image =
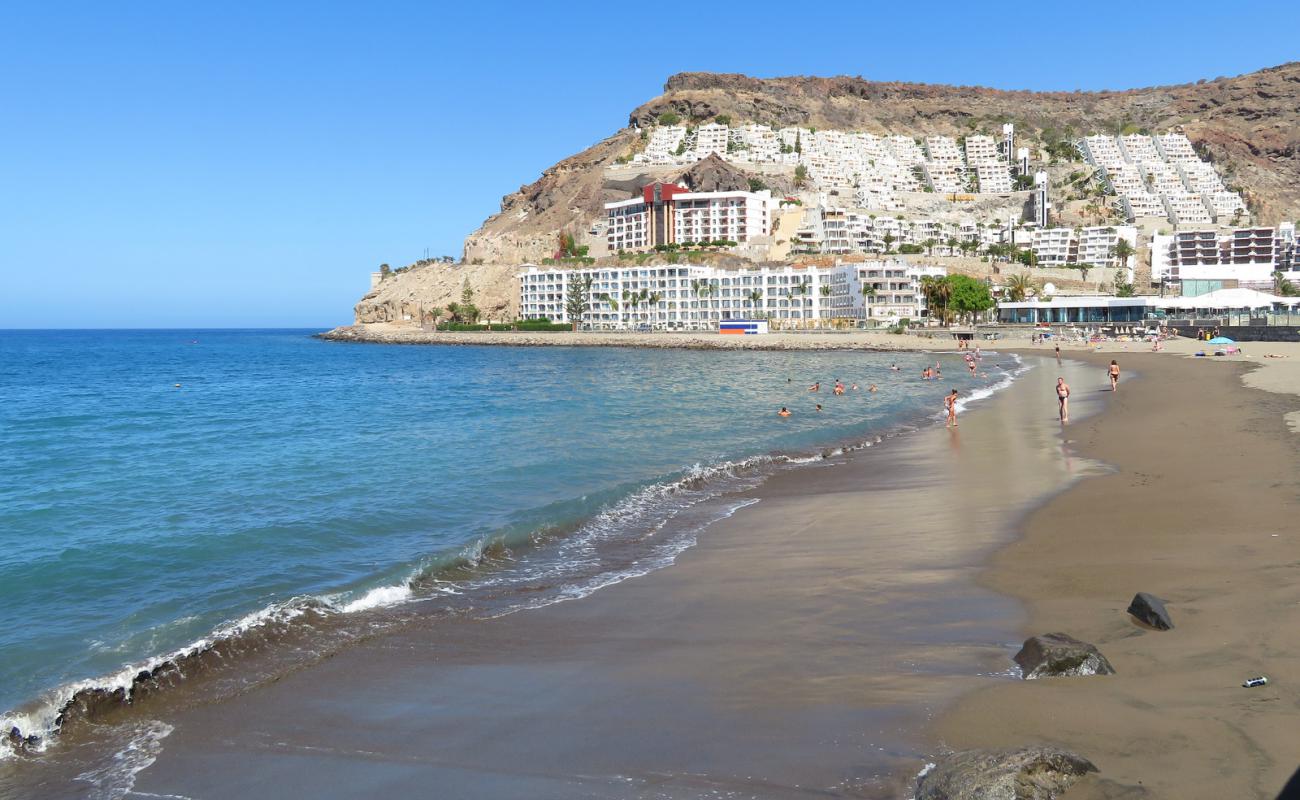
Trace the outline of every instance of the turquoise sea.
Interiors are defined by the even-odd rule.
[[[665,564],[712,520],[731,512],[727,492],[763,479],[764,470],[816,460],[823,448],[862,442],[931,422],[948,388],[975,389],[955,356],[851,352],[747,352],[581,348],[425,347],[329,343],[300,330],[0,331],[0,544],[0,725],[44,734],[31,709],[36,699],[65,700],[70,686],[95,685],[120,670],[236,630],[306,597],[334,615],[361,612],[453,591],[437,570],[496,553],[502,568],[476,576],[502,593],[526,585],[550,592],[529,596],[563,599]],[[948,380],[937,384],[918,379],[923,364],[942,360]],[[836,377],[861,388],[836,398],[829,390]],[[784,404],[795,413],[786,420],[774,413]],[[806,387],[819,379],[824,389],[814,396]]]

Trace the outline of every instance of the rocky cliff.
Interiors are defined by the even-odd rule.
[[[635,179],[607,182],[603,172],[636,150],[640,138],[636,126],[649,127],[666,111],[697,124],[724,116],[737,125],[753,122],[777,126],[794,125],[887,133],[959,135],[982,129],[996,133],[1002,122],[1015,122],[1022,140],[1140,129],[1159,131],[1180,128],[1219,169],[1229,186],[1239,187],[1263,224],[1300,216],[1300,61],[1235,77],[1205,80],[1192,84],[1106,92],[1028,92],[969,87],[870,81],[857,77],[797,77],[762,79],[732,74],[684,73],[669,78],[663,94],[630,112],[629,127],[545,171],[538,180],[503,198],[501,209],[465,240],[465,259],[512,263],[539,259],[553,252],[558,233],[566,229],[581,235],[601,213],[603,203],[629,197]]]
[[[354,308],[356,324],[391,323],[417,325],[436,308],[446,309],[451,302],[461,302],[463,288],[467,280],[474,293],[473,301],[485,320],[514,319],[517,315],[516,264],[448,264],[430,262],[413,265],[390,274],[360,300]]]

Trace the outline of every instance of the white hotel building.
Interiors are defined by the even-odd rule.
[[[899,258],[870,261],[838,262],[829,267],[783,265],[733,269],[693,265],[616,265],[569,269],[526,265],[518,275],[520,289],[519,312],[522,319],[542,318],[569,323],[565,302],[571,281],[590,279],[589,309],[581,321],[586,328],[600,329],[714,330],[722,320],[769,318],[774,328],[825,328],[864,323],[887,324],[926,316],[925,300],[919,288],[922,275],[944,276],[942,268],[914,266]]]
[[[657,183],[644,187],[641,197],[605,204],[607,245],[611,251],[633,251],[649,249],[661,244],[716,241],[721,240],[747,244],[771,235],[772,219],[778,202],[767,189],[762,191],[691,192],[677,185]]]

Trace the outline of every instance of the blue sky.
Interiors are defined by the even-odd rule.
[[[861,3],[818,6],[819,23],[800,22],[791,3],[670,4],[664,8],[694,9],[686,26],[656,14],[654,4],[334,3],[24,3],[13,1],[0,15],[0,327],[330,326],[344,322],[380,261],[399,266],[429,253],[460,255],[462,238],[497,208],[501,197],[626,123],[628,110],[658,94],[667,75],[691,69],[764,75],[817,74],[1035,89],[1126,88],[1232,75],[1300,58],[1290,4],[1153,3],[1112,6],[1104,19],[1084,20],[1080,4],[1034,4],[1032,12],[988,3]],[[1036,47],[1034,29],[1067,35]]]

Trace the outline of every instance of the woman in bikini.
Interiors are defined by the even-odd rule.
[[[1117,391],[1117,386],[1120,375],[1120,369],[1116,360],[1112,360],[1108,369],[1108,375],[1113,392]]]

